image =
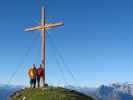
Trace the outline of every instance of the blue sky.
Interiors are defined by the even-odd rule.
[[[49,84],[59,85],[64,84],[69,85],[67,84],[86,86],[94,87],[103,84],[107,84],[118,81],[119,82],[132,82],[133,64],[133,5],[132,7],[133,1],[131,0],[49,0],[43,1],[40,2],[46,6],[46,14],[47,22],[53,22],[57,21],[64,20],[65,25],[61,27],[47,31],[46,48],[47,59],[46,64],[46,79]],[[16,84],[27,85],[29,80],[28,79],[27,72],[28,68],[32,65],[32,63],[40,64],[40,54],[41,56],[40,47],[40,32],[38,31],[28,33],[23,31],[26,27],[34,25],[38,25],[40,20],[40,6],[37,0],[11,0],[0,0],[0,51],[0,68],[1,66],[0,75],[0,83],[6,84],[13,72],[19,67],[21,67],[11,82],[11,84]],[[74,75],[76,82],[72,77],[68,71],[66,67],[70,69]],[[31,48],[27,56],[24,56],[28,48]],[[36,34],[36,42],[34,39],[34,34]],[[62,62],[61,56],[63,56],[64,62]],[[62,71],[65,75],[63,77]],[[64,81],[67,80],[67,83]]]

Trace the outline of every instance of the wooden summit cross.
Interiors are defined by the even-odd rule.
[[[42,66],[44,69],[44,86],[45,84],[45,59],[46,53],[45,55],[45,50],[46,46],[45,48],[46,43],[45,45],[46,35],[46,31],[45,30],[59,26],[61,26],[65,24],[62,22],[52,23],[46,24],[45,21],[45,9],[43,6],[41,9],[41,22],[39,26],[34,26],[30,28],[26,28],[25,31],[29,31],[40,30],[41,32],[41,40],[42,44],[41,42],[42,49],[41,54],[41,62]]]

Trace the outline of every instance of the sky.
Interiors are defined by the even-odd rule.
[[[53,85],[65,85],[84,86],[95,87],[104,84],[109,84],[115,82],[133,82],[132,76],[133,72],[133,5],[133,0],[39,0],[0,0],[0,68],[1,66],[0,75],[0,83],[2,84],[29,85],[29,79],[27,73],[28,70],[34,62],[38,66],[41,62],[41,38],[40,31],[28,32],[24,32],[24,29],[31,26],[40,25],[40,15],[41,5],[44,5],[46,10],[46,23],[64,21],[64,26],[52,29],[46,31],[46,83]]]

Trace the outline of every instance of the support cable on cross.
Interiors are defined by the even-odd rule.
[[[71,70],[69,65],[66,63],[65,62],[64,58],[62,54],[55,44],[54,38],[48,34],[47,35],[51,44],[54,48],[55,53],[56,57],[55,55],[56,59],[56,62],[60,64],[62,63],[66,70],[68,72],[72,79],[75,84],[78,84],[78,81],[74,74]],[[62,71],[64,75],[65,78],[65,75],[63,71],[62,69]],[[68,83],[67,81],[66,83]],[[59,61],[60,61],[60,62],[59,63]]]

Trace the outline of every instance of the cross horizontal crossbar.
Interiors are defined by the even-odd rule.
[[[45,30],[53,28],[60,26],[63,26],[64,24],[64,22],[56,22],[58,23],[53,23],[45,24],[45,26],[41,25],[40,26],[36,26],[29,28],[27,28],[23,31],[28,31],[41,30],[45,29]]]

